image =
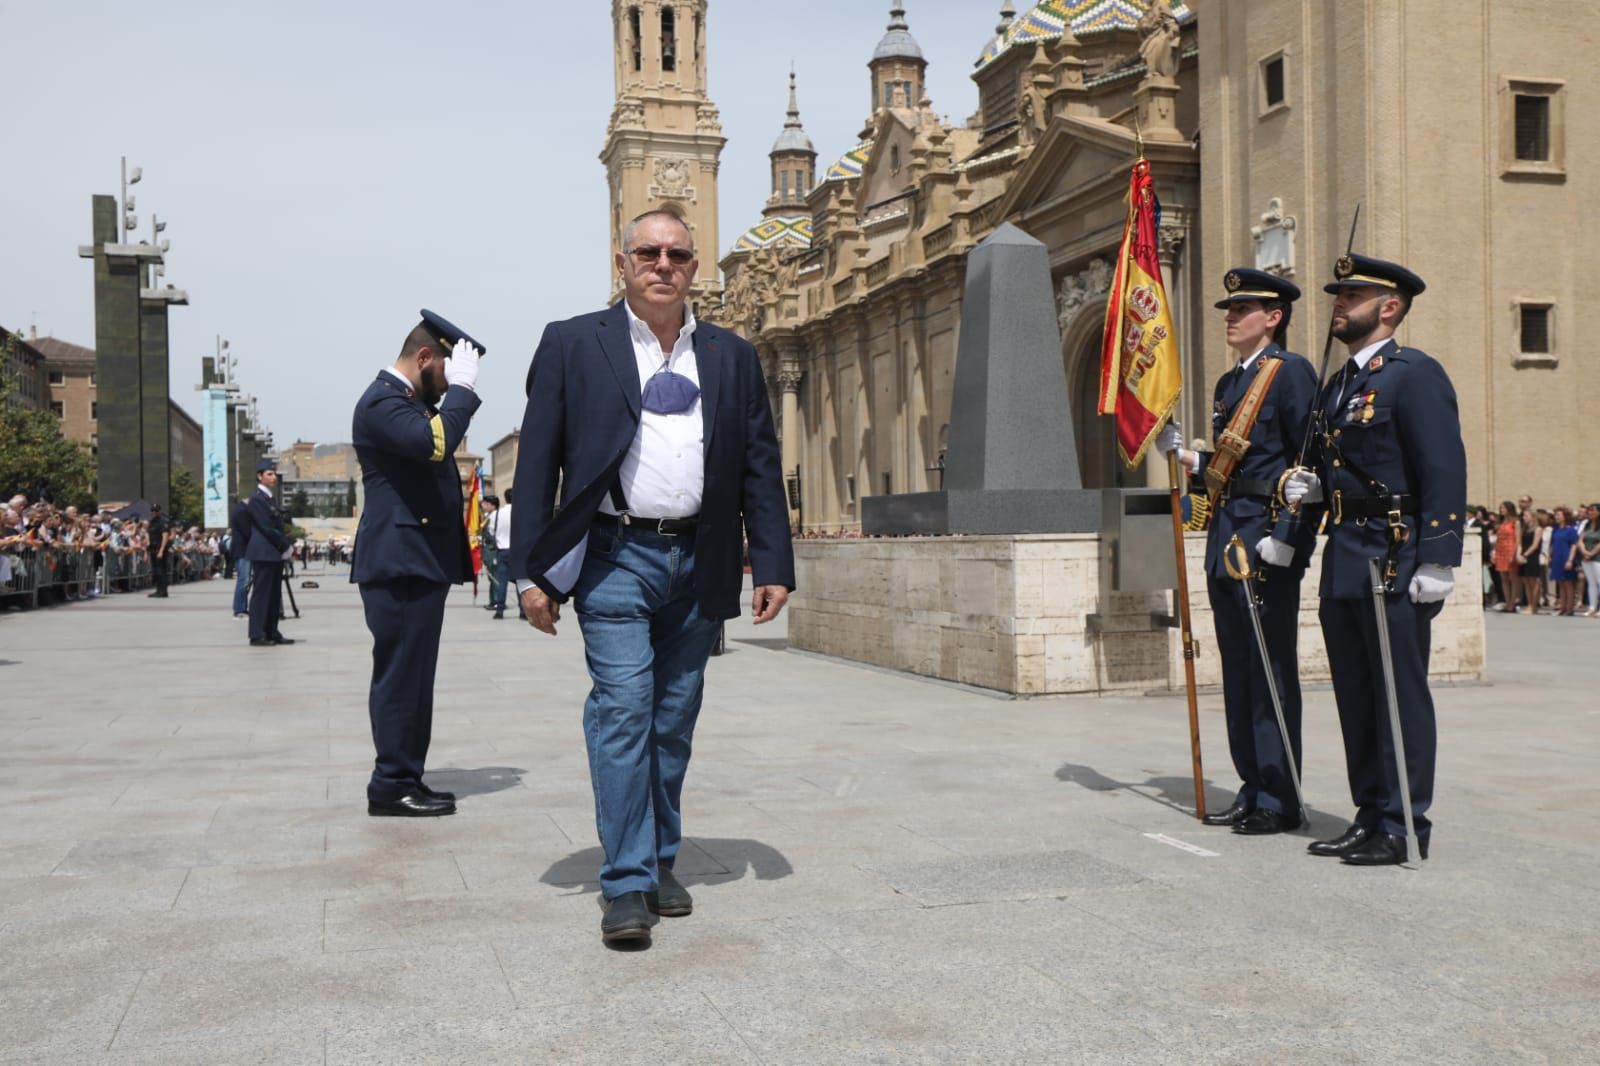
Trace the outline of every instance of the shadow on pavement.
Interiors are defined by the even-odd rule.
[[[1123,790],[1182,813],[1187,817],[1194,818],[1192,777],[1168,776],[1151,777],[1140,783],[1117,781],[1086,765],[1065,763],[1056,772],[1057,779],[1093,791]],[[1294,832],[1321,837],[1338,835],[1349,823],[1345,820],[1307,806],[1308,826]],[[1236,794],[1218,787],[1206,780],[1206,801],[1208,813],[1222,811],[1233,803]]]
[[[522,777],[527,771],[521,768],[505,767],[488,767],[476,769],[447,768],[426,771],[426,783],[433,788],[454,793],[459,797],[488,794],[520,786]]]
[[[674,868],[677,877],[685,886],[722,884],[739,880],[752,872],[757,880],[774,880],[789,876],[794,872],[791,864],[779,851],[758,841],[740,838],[692,838],[685,841]],[[541,883],[577,888],[598,894],[598,874],[605,855],[600,847],[591,847],[576,852],[554,863],[540,878]],[[690,853],[691,846],[698,854]]]

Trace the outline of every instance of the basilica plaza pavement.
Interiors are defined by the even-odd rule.
[[[470,589],[456,591],[447,613],[430,783],[462,795],[457,817],[419,821],[367,818],[362,789],[371,756],[364,705],[369,644],[354,588],[330,574],[297,594],[304,617],[284,623],[297,646],[255,650],[227,611],[231,582],[177,587],[165,604],[136,595],[0,618],[0,1060],[60,1063],[1472,1063],[1595,1062],[1600,1054],[1600,621],[1490,616],[1491,684],[1441,689],[1440,769],[1432,857],[1420,870],[1347,868],[1303,853],[1308,834],[1244,839],[1194,822],[1182,696],[1018,701],[784,651],[782,627],[730,623],[728,654],[713,661],[685,803],[688,840],[677,869],[697,900],[691,917],[663,920],[648,951],[610,951],[599,942],[595,831],[578,715],[586,684],[576,623],[568,616],[555,641],[474,608]],[[1331,693],[1307,693],[1307,781],[1315,834],[1333,834],[1350,812]],[[1218,695],[1201,697],[1210,804],[1226,805],[1232,783]]]

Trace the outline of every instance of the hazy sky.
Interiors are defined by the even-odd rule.
[[[117,193],[119,156],[144,168],[136,193],[141,237],[147,237],[151,211],[170,223],[166,281],[188,291],[192,306],[172,310],[172,391],[179,404],[198,413],[194,384],[220,333],[240,358],[239,379],[279,443],[348,441],[353,404],[426,305],[452,319],[488,347],[469,444],[478,451],[521,423],[525,373],[544,323],[601,307],[609,285],[606,182],[598,156],[614,96],[609,0],[494,2],[175,2],[148,5],[64,0],[0,0],[4,77],[0,104],[0,325],[93,346],[92,266],[76,250],[91,240],[91,195]],[[797,65],[802,116],[823,167],[854,145],[869,108],[867,61],[888,20],[889,2],[712,0],[709,9],[709,80],[727,139],[721,173],[721,244],[716,257],[758,217],[769,190],[767,153],[785,118],[788,63]],[[977,108],[971,65],[994,30],[1000,0],[908,0],[908,21],[929,62],[929,88],[936,108],[958,123]]]

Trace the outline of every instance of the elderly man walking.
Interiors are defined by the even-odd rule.
[[[548,325],[532,362],[515,482],[521,502],[513,520],[510,568],[530,625],[554,636],[561,604],[573,600],[592,682],[583,717],[603,860],[599,881],[606,906],[601,935],[606,941],[647,939],[658,915],[687,915],[693,900],[671,873],[681,840],[680,802],[707,661],[722,620],[739,615],[743,539],[747,536],[754,583],[752,609],[757,625],[777,617],[794,585],[794,566],[777,440],[758,358],[752,345],[728,331],[697,321],[686,300],[698,265],[689,228],[670,211],[649,211],[630,222],[615,261],[626,297],[609,309]]]

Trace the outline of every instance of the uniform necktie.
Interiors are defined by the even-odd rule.
[[[671,371],[663,364],[662,369],[652,375],[644,388],[641,401],[644,409],[656,414],[674,414],[688,411],[700,394],[698,386],[689,378]]]

